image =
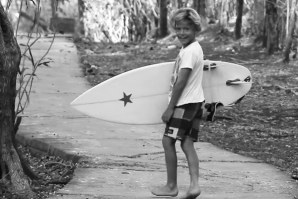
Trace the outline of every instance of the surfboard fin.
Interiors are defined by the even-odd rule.
[[[208,71],[216,68],[216,66],[217,68],[216,63],[212,63],[210,64],[205,64],[203,68],[204,71]]]
[[[235,85],[244,84],[249,84],[253,83],[251,81],[251,77],[249,76],[247,77],[242,81],[238,78],[233,80],[227,80],[226,83],[227,86]]]
[[[213,122],[215,118],[216,111],[218,107],[223,106],[223,104],[219,102],[215,102],[217,103],[207,103],[205,104],[205,108],[208,113],[207,118],[206,116],[206,121],[210,121]]]
[[[242,81],[238,79],[234,79],[236,80],[227,80],[226,83],[227,86],[237,85],[246,84],[251,84],[251,82]]]

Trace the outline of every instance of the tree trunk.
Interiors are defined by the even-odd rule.
[[[244,1],[242,0],[238,0],[237,3],[237,17],[235,27],[235,37],[236,39],[240,39],[241,37],[242,20],[243,10],[243,5]]]
[[[13,144],[15,113],[16,84],[16,79],[19,68],[21,53],[18,45],[13,33],[13,30],[11,25],[0,1],[0,163],[1,161],[0,170],[0,176],[2,181],[6,181],[10,186],[10,190],[17,194],[21,198],[34,198],[35,196],[30,187],[28,177],[24,174],[18,154]]]
[[[84,25],[84,21],[83,17],[85,9],[85,7],[84,0],[78,0],[78,5],[79,21],[79,25],[78,23],[79,28],[79,32],[81,35],[85,35]]]
[[[51,0],[51,4],[52,18],[56,18],[57,16],[57,9],[58,1],[56,0]]]
[[[267,44],[263,43],[263,46],[266,46],[267,50],[267,54],[270,55],[274,53],[278,48],[279,41],[278,40],[278,17],[276,4],[276,0],[267,0],[266,3],[266,11],[265,22],[264,35],[264,41]]]
[[[178,8],[182,8],[184,5],[183,4],[183,0],[177,0],[177,2]]]
[[[160,36],[161,38],[165,37],[168,33],[167,20],[167,1],[165,0],[161,0],[159,6],[160,4]]]
[[[206,0],[193,0],[193,7],[203,19],[204,18],[206,17]]]
[[[222,0],[221,3],[220,18],[220,24],[222,31],[225,31],[228,26],[228,1],[226,0]]]
[[[292,44],[292,40],[295,28],[296,19],[296,15],[295,12],[296,8],[297,0],[292,0],[291,11],[290,10],[289,24],[289,28],[288,33],[286,37],[285,47],[284,52],[284,62],[287,63],[290,61],[289,56]]]

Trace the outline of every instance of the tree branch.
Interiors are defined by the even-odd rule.
[[[48,31],[48,26],[43,18],[39,17],[39,20],[36,20],[31,17],[31,16],[24,12],[20,12],[20,17],[22,17],[32,22],[37,24],[39,26],[45,31],[48,32],[49,30]]]

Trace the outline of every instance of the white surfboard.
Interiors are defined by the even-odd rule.
[[[168,103],[169,84],[174,65],[174,62],[167,62],[143,67],[126,72],[107,80],[88,90],[71,102],[71,106],[83,113],[93,117],[112,122],[130,124],[155,124],[162,123],[161,116],[166,108]],[[251,72],[243,66],[231,63],[218,61],[205,61],[205,65],[203,79],[203,86],[206,103],[220,102],[223,106],[230,106],[245,95],[250,90],[252,83]]]

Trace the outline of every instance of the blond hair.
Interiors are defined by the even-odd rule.
[[[176,10],[171,14],[170,23],[172,29],[175,29],[176,25],[176,23],[182,20],[188,20],[192,22],[194,26],[196,31],[199,32],[201,31],[201,18],[200,16],[194,9],[190,8],[181,8],[177,10]]]

